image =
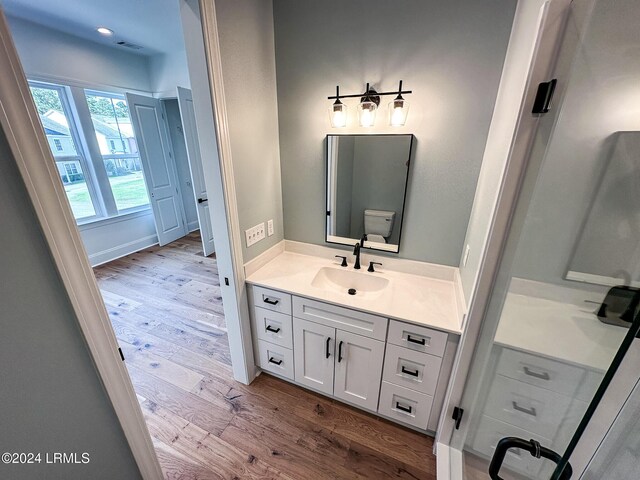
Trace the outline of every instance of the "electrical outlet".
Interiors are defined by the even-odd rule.
[[[265,226],[263,222],[245,231],[246,240],[247,248],[253,245],[259,241],[265,238]]]
[[[470,252],[470,247],[467,243],[465,250],[465,252],[463,258],[463,267],[466,267],[468,260]]]
[[[270,219],[267,223],[267,234],[268,236],[272,236],[274,233],[274,226],[273,219]]]

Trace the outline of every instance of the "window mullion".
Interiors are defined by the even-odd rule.
[[[95,180],[95,184],[100,193],[102,210],[108,216],[114,216],[118,214],[117,208],[105,166],[95,134],[92,120],[83,89],[79,87],[69,87],[73,101],[72,102],[73,112],[77,119],[78,128],[81,139],[82,147],[86,154],[91,170],[91,175]]]

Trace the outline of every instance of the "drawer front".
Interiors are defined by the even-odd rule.
[[[575,398],[585,402],[590,402],[594,396],[596,391],[603,379],[604,373],[593,371],[586,371],[585,376],[583,380],[580,384],[575,394]]]
[[[485,407],[484,413],[494,418],[522,428],[530,432],[535,433],[546,438],[554,438],[572,400],[571,398],[554,392],[508,378],[497,374],[493,380],[488,398]]]
[[[292,317],[289,315],[261,308],[255,306],[252,319],[255,331],[259,339],[278,345],[291,349],[293,348],[292,323]]]
[[[262,340],[258,340],[259,361],[259,365],[263,370],[271,372],[292,380],[294,380],[294,372],[293,351],[284,347],[266,342]]]
[[[401,347],[395,345],[387,344],[384,366],[383,380],[404,387],[429,395],[433,395],[435,391],[440,370],[442,359],[439,357]]]
[[[445,350],[448,334],[425,327],[415,325],[394,320],[390,320],[389,328],[388,343],[437,356],[442,357]]]
[[[581,368],[545,358],[509,349],[503,348],[498,362],[497,373],[516,380],[570,396],[574,395],[584,376],[585,370]]]
[[[426,429],[434,397],[383,381],[380,394],[378,413],[394,419],[400,422],[415,426],[416,428]]]
[[[252,286],[254,306],[259,307],[289,315],[291,314],[291,295],[289,294],[256,286]]]
[[[537,441],[542,445],[547,447],[551,444],[550,440],[517,427],[483,415],[478,426],[472,447],[476,451],[492,459],[497,444],[500,439],[511,436],[518,437],[528,440],[533,439]],[[541,459],[537,459],[526,452],[519,449],[510,449],[506,455],[503,465],[519,473],[524,473],[529,478],[544,478],[537,476],[543,464],[549,463]],[[550,478],[551,472],[545,477]]]
[[[330,304],[300,297],[293,296],[293,316],[299,318],[349,332],[383,341],[385,340],[388,320],[383,317],[345,308]]]

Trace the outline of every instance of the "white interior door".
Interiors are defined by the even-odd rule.
[[[191,90],[179,87],[177,87],[178,101],[183,128],[194,193],[197,203],[197,211],[201,236],[203,244],[204,255],[208,256],[215,252],[212,227],[207,193],[204,180],[204,172],[198,138],[198,134],[195,117],[192,95]]]
[[[177,179],[175,163],[170,152],[166,122],[163,115],[160,100],[149,97],[131,94],[126,94],[126,99],[128,103],[133,127],[137,141],[146,184],[155,220],[157,234],[160,245],[164,245],[184,236],[188,233],[184,209]]]
[[[295,381],[318,391],[328,394],[333,395],[335,336],[335,329],[327,326],[294,318],[294,363]]]
[[[337,329],[336,340],[336,352],[334,396],[372,411],[377,410],[384,354],[384,342]]]

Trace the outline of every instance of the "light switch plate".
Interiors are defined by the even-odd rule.
[[[267,223],[267,234],[268,236],[272,236],[274,233],[274,226],[273,219],[270,219]]]
[[[246,240],[247,248],[253,245],[259,241],[265,238],[265,226],[264,222],[263,222],[245,231]]]

